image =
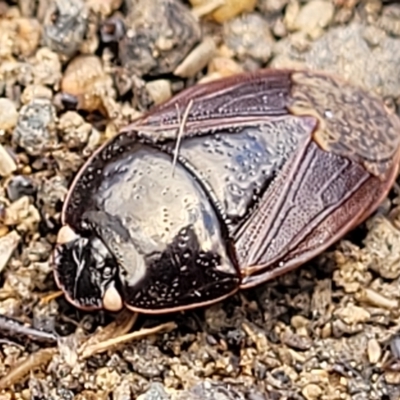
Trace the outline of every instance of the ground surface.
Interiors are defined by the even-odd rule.
[[[88,337],[114,321],[115,315],[79,312],[61,297],[48,297],[56,290],[48,260],[60,222],[61,205],[72,177],[92,150],[138,114],[194,83],[270,65],[276,67],[305,66],[334,72],[382,96],[389,107],[400,107],[400,4],[372,0],[258,0],[228,1],[228,8],[218,8],[220,1],[192,0],[191,4],[182,0],[99,0],[35,1],[0,1],[0,312],[31,325],[66,336],[58,345],[19,341],[14,335],[0,339],[0,399],[105,399],[122,400],[139,397],[143,400],[170,399],[315,399],[396,400],[400,398],[400,318],[399,314],[400,252],[399,191],[397,185],[375,215],[318,259],[272,282],[205,309],[161,318],[140,316],[134,324],[132,332],[165,324],[163,332],[125,343],[102,352],[82,349]],[[14,367],[24,361],[19,370]]]

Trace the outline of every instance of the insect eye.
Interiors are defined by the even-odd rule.
[[[103,270],[102,275],[104,279],[108,279],[112,277],[113,271],[114,270],[110,267],[106,266]]]

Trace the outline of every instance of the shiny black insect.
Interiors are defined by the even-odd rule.
[[[64,205],[63,221],[53,259],[56,281],[71,302],[80,308],[118,310],[125,305],[134,310],[149,313],[160,313],[191,308],[215,302],[232,294],[240,288],[249,288],[296,267],[317,255],[370,215],[386,195],[397,175],[400,152],[400,121],[378,98],[337,79],[321,73],[301,71],[267,70],[233,77],[191,88],[136,121],[99,149],[82,168],[73,183]]]

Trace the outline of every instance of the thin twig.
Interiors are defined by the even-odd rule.
[[[8,388],[24,379],[30,372],[36,369],[41,368],[48,364],[59,351],[59,347],[51,347],[53,348],[42,349],[30,355],[10,369],[7,375],[0,379],[0,390]],[[138,317],[138,313],[133,313],[125,309],[118,316],[115,321],[112,322],[104,328],[90,336],[80,348],[80,352],[92,349],[97,347],[112,339],[109,339],[116,335],[125,335],[132,328]]]
[[[53,293],[48,294],[41,298],[40,302],[42,305],[47,304],[51,301],[63,295],[63,291],[59,290],[60,291],[51,292]]]
[[[41,367],[51,361],[55,354],[56,355],[58,351],[58,347],[52,347],[54,348],[42,349],[35,353],[30,355],[25,359],[12,368],[10,372],[4,377],[0,381],[0,390],[5,389],[21,381],[24,377],[37,368]]]
[[[181,121],[179,106],[177,104],[176,106],[178,118],[179,125],[179,129],[177,134],[177,138],[176,145],[174,150],[174,154],[172,170],[172,176],[174,176],[174,173],[177,160],[182,136],[183,135],[185,126],[189,115],[190,110],[193,104],[193,100],[190,100],[185,110],[185,112]]]
[[[96,354],[104,352],[117,345],[125,343],[129,341],[135,340],[158,333],[163,332],[167,332],[171,331],[177,327],[176,323],[168,322],[157,326],[153,328],[142,329],[138,331],[119,336],[102,342],[85,347],[82,352],[81,357],[84,359],[92,356]]]
[[[100,329],[87,339],[81,346],[78,353],[83,353],[86,347],[94,346],[98,344],[108,340],[112,338],[127,334],[131,330],[137,319],[139,313],[132,313],[129,309],[124,309],[118,316],[115,320],[106,326],[104,328]]]

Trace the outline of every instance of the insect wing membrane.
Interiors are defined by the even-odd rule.
[[[286,164],[274,182],[264,194],[258,208],[237,234],[236,243],[244,277],[242,287],[248,287],[272,278],[311,259],[339,239],[351,229],[370,215],[387,194],[397,173],[400,154],[400,121],[375,95],[325,74],[306,72],[293,72],[291,76],[292,86],[287,109],[292,115],[315,118],[316,125],[307,148],[300,148]],[[291,135],[292,131],[288,129],[287,134]]]
[[[310,142],[305,151],[294,155],[286,164],[278,177],[264,194],[257,209],[237,234],[236,244],[240,261],[247,276],[242,285],[251,285],[278,275],[308,260],[335,241],[353,226],[361,217],[378,199],[370,193],[379,193],[380,181],[367,172],[362,166],[345,158],[321,150],[314,142]]]

